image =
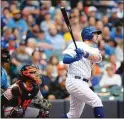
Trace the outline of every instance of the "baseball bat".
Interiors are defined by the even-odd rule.
[[[77,46],[75,41],[74,38],[71,26],[70,22],[65,9],[64,7],[61,7],[61,11],[67,26],[72,37],[72,39],[77,50]]]

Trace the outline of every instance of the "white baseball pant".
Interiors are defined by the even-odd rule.
[[[93,92],[89,87],[88,83],[84,81],[81,79],[75,79],[74,76],[68,75],[66,82],[66,88],[67,90],[70,94],[70,109],[68,113],[67,114],[68,118],[79,118],[81,115],[83,111],[85,104],[85,103],[93,107],[93,108],[95,107],[99,107],[103,106],[101,100],[96,93]]]

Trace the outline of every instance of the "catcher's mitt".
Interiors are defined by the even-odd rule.
[[[35,106],[39,108],[42,108],[46,110],[50,110],[52,106],[52,104],[47,100],[43,98],[42,100],[38,99],[36,99],[32,100],[32,102],[34,105]]]
[[[44,99],[41,100],[36,98],[37,99],[32,100],[32,102],[35,107],[40,109],[39,116],[38,114],[37,118],[45,118],[49,117],[49,110],[50,110],[52,106],[50,102],[48,100]]]

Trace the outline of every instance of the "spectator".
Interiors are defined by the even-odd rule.
[[[44,32],[48,32],[48,30],[51,24],[52,25],[54,23],[51,19],[50,13],[47,12],[44,16],[44,21],[42,21],[40,25],[40,29],[43,29]]]
[[[17,44],[18,43],[20,42],[19,31],[17,28],[13,28],[12,30],[12,34],[16,37]],[[23,36],[22,39],[24,38]]]
[[[26,40],[27,42],[28,38],[33,38],[37,39],[39,31],[40,31],[39,25],[35,24],[32,24],[30,31],[29,29],[26,36]]]
[[[3,48],[7,48],[8,44],[8,40],[9,38],[12,34],[12,29],[6,28],[4,28],[4,31],[2,32],[4,32],[2,37],[1,40],[1,47]]]
[[[65,87],[65,83],[66,73],[67,73],[65,67],[65,65],[59,64],[57,65],[58,73],[58,77],[57,77],[53,80],[52,81],[50,84],[49,88],[49,92],[50,96],[51,94],[55,96],[57,100],[58,99],[63,99],[68,98],[69,94],[68,95],[67,91]],[[51,64],[52,68],[51,66],[51,70],[53,70],[53,66]],[[55,64],[54,62],[53,64]]]
[[[80,32],[79,34],[78,30],[74,30],[74,33],[73,31],[75,41],[79,41],[82,40],[81,37]]]
[[[107,42],[110,40],[110,31],[108,27],[106,25],[103,29],[103,39],[106,43]]]
[[[120,66],[120,61],[119,63],[116,59],[116,56],[115,55],[111,55],[109,58],[109,64],[108,62],[105,66],[105,70],[107,66],[108,68],[108,64],[109,66],[110,64],[113,69],[115,73],[116,72]]]
[[[104,40],[100,40],[98,44],[98,47],[101,53],[102,57],[105,57],[106,53],[105,52],[105,41]]]
[[[63,7],[67,10],[71,8],[70,7],[68,3],[68,1],[64,0],[60,1],[59,0],[58,7],[58,8]]]
[[[50,65],[47,65],[46,71],[46,75],[43,75],[42,78],[41,91],[42,95],[45,96],[46,99],[48,95],[51,94],[50,91],[50,87],[53,86],[53,88],[56,84],[55,85],[55,80],[56,78],[54,74],[55,74],[54,69],[53,71],[53,66],[49,64]]]
[[[87,26],[88,22],[88,16],[83,12],[82,11],[80,18],[79,17],[80,25],[81,29],[82,29]]]
[[[112,23],[109,22],[109,17],[107,15],[103,15],[102,18],[103,25],[109,27],[110,31],[112,28]]]
[[[7,25],[8,22],[11,17],[10,15],[10,11],[8,7],[6,7],[3,9],[3,13],[1,17],[1,26],[3,30],[3,27]]]
[[[46,64],[42,65],[44,64],[41,64],[40,60],[41,62],[41,53],[39,49],[35,49],[32,54],[32,64],[35,64],[33,65],[38,66],[41,71],[44,70],[44,65]]]
[[[63,37],[61,35],[57,34],[57,30],[55,25],[51,25],[49,29],[49,33],[46,37],[46,41],[50,42],[49,43],[54,45],[56,50],[57,48],[58,50],[61,49],[63,50],[65,47],[65,43]]]
[[[37,44],[35,39],[33,38],[29,38],[27,42],[27,44],[25,50],[27,54],[31,56],[33,52],[36,47]]]
[[[43,30],[40,30],[37,36],[38,36],[36,40],[37,43],[41,43],[42,42],[43,43],[45,39],[45,35]]]
[[[121,79],[120,75],[116,74],[113,73],[115,72],[113,67],[110,65],[106,68],[107,74],[104,74],[100,82],[100,86],[105,88],[109,88],[111,86],[118,85],[116,86],[121,86]]]
[[[118,18],[123,18],[124,13],[123,8],[124,10],[123,1],[118,1],[118,5],[117,3],[118,7],[118,9],[119,9],[117,14]]]
[[[19,46],[15,51],[16,52],[13,52],[11,60],[12,64],[11,68],[12,70],[11,69],[12,77],[12,78],[16,78],[18,74],[20,69],[23,65],[30,64],[31,64],[31,57],[26,53],[25,49],[26,47],[24,42],[22,41]]]
[[[48,95],[48,100],[55,100],[57,98],[53,95],[52,94]]]
[[[27,24],[25,20],[21,18],[21,14],[19,10],[15,10],[17,11],[14,11],[13,16],[13,18],[9,20],[7,26],[10,28],[15,28],[19,29],[20,37],[25,34],[26,34],[26,33],[28,29]]]
[[[98,85],[100,81],[101,77],[101,72],[102,74],[100,67],[96,64],[94,64],[93,67],[92,71],[92,75],[91,82],[93,87]]]
[[[115,52],[116,58],[118,62],[122,62],[124,59],[123,48],[124,46],[123,41],[119,41],[117,44],[116,49],[115,47]]]
[[[100,1],[100,5],[107,6],[111,8],[116,7],[116,2],[114,1]]]
[[[79,10],[80,14],[83,10],[83,5],[82,1],[79,1],[76,6],[76,8]]]
[[[104,27],[103,22],[99,20],[96,22],[96,28],[102,31]]]
[[[32,14],[35,18],[37,14],[38,15],[39,15],[39,11],[38,6],[33,4],[33,1],[30,1],[26,0],[28,1],[23,1],[23,2],[20,7],[21,7],[22,10],[23,8],[23,12],[25,15],[29,16],[27,15]],[[38,3],[38,5],[39,5],[39,4]],[[25,13],[26,13],[27,14],[25,14]]]
[[[120,66],[116,72],[117,75],[118,73],[121,77],[122,81],[122,86],[124,86],[124,61],[122,61]]]
[[[17,42],[16,41],[16,37],[12,35],[12,37],[11,35],[8,39],[8,49],[11,55],[14,51],[15,51],[18,46]]]
[[[44,9],[44,13],[49,12],[50,14],[50,16],[54,16],[55,12],[55,8],[52,6],[51,1],[42,1],[42,5],[41,8]],[[44,15],[43,14],[43,16],[44,16]],[[52,19],[53,19],[53,18],[52,17]]]
[[[107,15],[103,15],[102,18],[103,25],[106,26],[108,25],[108,16]]]
[[[96,19],[93,17],[89,17],[88,24],[90,26],[95,26],[96,22]]]
[[[113,8],[111,11],[111,16],[109,17],[109,21],[113,26],[120,22],[120,18],[118,18],[117,13],[118,13],[118,9],[117,8]]]
[[[48,65],[47,58],[47,57],[43,50],[40,50],[41,56],[40,64],[42,65],[42,73],[45,74],[47,65]]]
[[[53,45],[54,47],[55,52],[56,50],[60,51],[59,54],[60,54],[65,47],[65,44],[63,36],[59,34],[57,34],[57,30],[55,25],[51,25],[49,29],[49,32],[46,36],[45,42]],[[49,56],[54,55],[54,51],[48,50],[45,51],[48,57],[51,57]]]
[[[59,62],[58,58],[55,56],[51,56],[49,60],[49,64],[54,65],[52,66],[57,66]]]
[[[34,19],[32,14],[29,14],[27,17],[26,21],[29,29],[31,32],[32,28],[32,25],[36,24],[35,23],[35,19]]]
[[[115,42],[111,40],[108,40],[110,41],[106,41],[109,43],[105,43],[104,49],[106,54],[109,56],[115,54],[115,52],[116,42]]]
[[[56,99],[68,99],[69,97],[69,93],[67,91],[65,86],[66,76],[61,76],[61,78],[60,76],[58,80],[58,84],[55,90],[55,88],[53,89],[51,89],[52,95],[53,93],[56,97]]]
[[[92,75],[95,76],[100,76],[101,75],[101,71],[98,65],[99,64],[94,64],[93,67]]]
[[[121,26],[117,26],[115,31],[114,29],[110,34],[111,39],[113,39],[117,41],[120,40],[124,40],[124,36],[123,29]]]
[[[5,63],[9,63],[10,59],[10,55],[8,50],[6,49],[2,49],[1,52],[1,66],[2,64],[1,69],[1,87],[2,91],[1,89],[2,93],[4,91],[9,87],[10,83],[8,79],[8,76],[6,70],[4,69],[4,65]]]
[[[62,34],[62,28],[63,22],[62,15],[56,15],[55,18],[55,24],[57,28],[58,33]]]
[[[116,73],[121,75],[122,76],[124,76],[124,61],[122,61],[120,66],[116,72]],[[124,79],[123,82],[124,84]],[[123,78],[124,78],[124,77],[123,77]]]
[[[78,9],[76,8],[75,7],[72,11],[72,14],[77,18],[79,18],[80,14]]]
[[[14,14],[14,13],[17,9],[17,4],[13,2],[10,4],[10,14],[12,18]]]
[[[40,30],[37,36],[36,40],[37,44],[37,47],[39,47],[45,51],[46,50],[53,50],[54,48],[54,46],[50,44],[45,42],[45,35],[43,30]]]
[[[59,78],[67,75],[67,70],[65,64],[63,64],[59,63],[57,66],[58,75],[56,80],[57,80],[58,83]]]
[[[95,17],[96,19],[97,8],[94,6],[90,6],[88,9],[88,16],[91,17]]]

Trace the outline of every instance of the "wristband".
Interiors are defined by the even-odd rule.
[[[89,57],[89,53],[87,51],[86,54],[84,57],[84,58],[88,58]]]

